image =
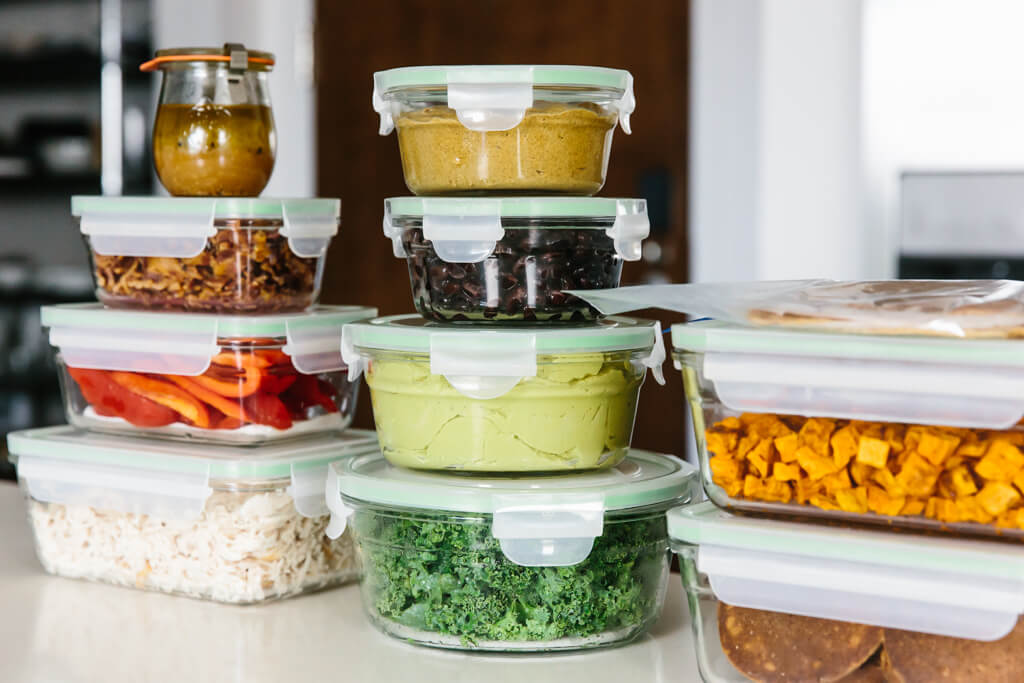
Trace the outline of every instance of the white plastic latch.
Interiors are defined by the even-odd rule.
[[[287,237],[291,251],[297,256],[304,258],[318,258],[324,255],[330,241],[337,233],[339,216],[330,217],[309,210],[310,202],[316,200],[290,199],[281,201],[282,221],[281,235]]]
[[[976,577],[950,572],[930,571],[915,567],[882,566],[860,562],[854,558],[830,559],[745,550],[705,544],[698,549],[698,570],[708,575],[712,590],[718,599],[730,605],[921,632],[953,637],[987,641],[997,640],[1010,632],[1024,608],[1024,577],[1014,579],[991,577],[979,582]]]
[[[127,211],[123,213],[97,213],[83,212],[80,218],[80,232],[89,238],[89,248],[99,255],[146,257],[191,258],[201,254],[209,239],[217,232],[215,226],[216,202],[203,201],[196,206],[202,210],[179,212],[172,216],[159,217],[149,213]]]
[[[509,130],[519,125],[523,119],[526,111],[533,103],[533,87],[531,82],[515,83],[486,84],[472,83],[453,83],[450,78],[448,88],[448,106],[455,110],[458,119],[468,129],[479,132],[489,132]]]
[[[379,131],[379,135],[385,136],[391,133],[394,129],[394,119],[400,112],[400,104],[394,100],[385,100],[381,97],[375,83],[372,95],[372,105],[374,109],[378,114],[380,118]]]
[[[346,366],[341,349],[338,342],[337,327],[304,325],[301,318],[294,321],[286,321],[286,344],[281,350],[290,357],[295,368],[300,372],[308,375],[343,370]]]
[[[447,96],[448,106],[455,111],[460,122],[470,130],[484,132],[510,130],[520,124],[527,109],[533,105],[533,85],[534,76],[532,68],[515,67],[511,68],[488,67],[486,79],[480,70],[474,68],[450,69],[447,78]]]
[[[329,513],[325,496],[325,484],[328,474],[328,468],[326,464],[312,467],[298,468],[293,464],[291,468],[291,483],[286,491],[292,497],[296,511],[304,517],[309,518],[323,517]]]
[[[345,325],[342,329],[341,343],[340,347],[342,360],[348,369],[348,378],[351,383],[357,381],[362,374],[365,368],[366,360],[355,348],[349,326]]]
[[[17,463],[18,476],[29,496],[38,501],[64,505],[86,505],[97,509],[152,516],[157,519],[172,520],[194,520],[200,516],[212,491],[207,467],[191,472],[176,472],[143,469],[35,456],[20,456]]]
[[[636,367],[641,366],[650,370],[652,375],[659,385],[665,385],[665,380],[663,372],[663,364],[666,358],[666,352],[662,330],[660,321],[655,321],[652,330],[654,336],[653,345],[650,353],[645,357],[633,361]]]
[[[646,202],[635,202],[625,203],[621,201],[617,203],[616,216],[612,227],[606,229],[606,234],[612,238],[618,255],[626,261],[639,261],[642,255],[642,241],[650,235],[650,226],[649,217],[646,211]]]
[[[219,351],[215,319],[206,331],[172,332],[167,330],[117,329],[52,325],[49,334],[50,344],[59,349],[64,361],[69,367],[196,376],[206,371],[212,359]]]
[[[468,205],[465,201],[440,198],[429,198],[422,201],[423,211],[422,222],[424,239],[431,241],[434,250],[440,258],[449,263],[477,263],[483,261],[493,253],[496,244],[504,235],[501,219],[501,199],[480,199]],[[401,237],[395,249],[397,255]]]
[[[623,131],[627,134],[631,134],[630,117],[635,108],[636,102],[634,92],[634,83],[632,74],[628,72],[626,86],[622,96],[614,105],[618,112],[618,117],[619,123]]]
[[[385,202],[385,210],[382,223],[385,236],[392,242],[394,256],[400,258],[406,258],[408,255],[402,242],[403,228],[394,225],[389,202]]]
[[[595,539],[603,534],[604,502],[602,495],[575,495],[568,501],[563,497],[556,503],[549,494],[496,497],[491,534],[498,540],[506,558],[517,565],[535,567],[577,565],[589,556]]]
[[[1024,369],[1009,367],[954,366],[942,364],[832,358],[812,358],[759,354],[719,353],[709,352],[704,355],[703,368],[706,378],[713,383],[720,401],[728,408],[739,411],[809,414],[837,418],[957,426],[988,429],[1006,429],[1017,423],[1024,414]]]
[[[462,333],[437,332],[430,336],[431,373],[442,375],[460,393],[470,398],[487,400],[502,396],[518,384],[523,377],[531,377],[537,375],[536,350],[536,335],[527,333],[515,334],[487,331],[483,331],[468,336]]]
[[[332,540],[337,539],[345,532],[348,520],[354,511],[343,502],[338,485],[338,477],[333,467],[328,467],[326,478],[325,488],[321,489],[326,506],[331,515],[329,523],[325,530],[325,535]]]

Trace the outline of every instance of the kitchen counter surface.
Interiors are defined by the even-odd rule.
[[[42,570],[35,557],[21,493],[12,483],[0,481],[0,681],[7,683],[62,683],[187,681],[246,682],[321,681],[447,683],[685,683],[699,681],[685,600],[678,575],[672,575],[665,612],[651,634],[628,646],[585,653],[538,656],[473,655],[431,650],[398,642],[376,632],[363,617],[356,585],[261,606],[234,607],[48,576]]]

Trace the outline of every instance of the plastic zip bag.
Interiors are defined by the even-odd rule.
[[[569,292],[587,301],[604,314],[614,314],[651,307],[662,308],[698,317],[708,317],[746,325],[791,327],[868,334],[912,334],[959,337],[1024,338],[1024,282],[1007,280],[907,280],[839,281],[819,279],[807,280],[650,285],[612,289]]]

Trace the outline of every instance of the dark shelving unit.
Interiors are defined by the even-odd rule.
[[[150,194],[154,180],[148,140],[122,138],[122,157],[102,146],[106,135],[124,136],[126,114],[152,121],[152,75],[139,72],[138,65],[153,55],[148,4],[139,0],[0,0],[0,28],[8,27],[19,40],[0,43],[0,162],[0,212],[0,225],[18,237],[0,245],[0,442],[5,444],[7,431],[64,422],[56,367],[46,334],[39,326],[39,307],[47,304],[94,300],[85,252],[79,262],[74,255],[82,240],[69,213],[71,195],[102,193],[107,175],[107,189],[127,194]],[[13,477],[4,446],[0,446],[0,479]],[[119,83],[103,76],[105,63],[120,65]],[[123,104],[120,118],[103,104],[119,100]],[[119,188],[110,178],[123,178]]]
[[[102,68],[102,59],[96,51],[54,48],[36,55],[23,56],[0,53],[0,90],[38,90],[71,88],[92,89],[98,88],[99,75]],[[148,87],[151,83],[150,75],[139,71],[138,65],[149,58],[149,52],[140,49],[126,55],[120,64],[125,87]]]

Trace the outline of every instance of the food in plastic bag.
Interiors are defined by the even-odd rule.
[[[570,291],[607,315],[653,307],[743,324],[805,328],[863,334],[925,335],[986,338],[1024,338],[1024,282],[1007,280],[887,280],[865,281],[792,280],[786,281],[711,283],[625,287],[609,290]]]

